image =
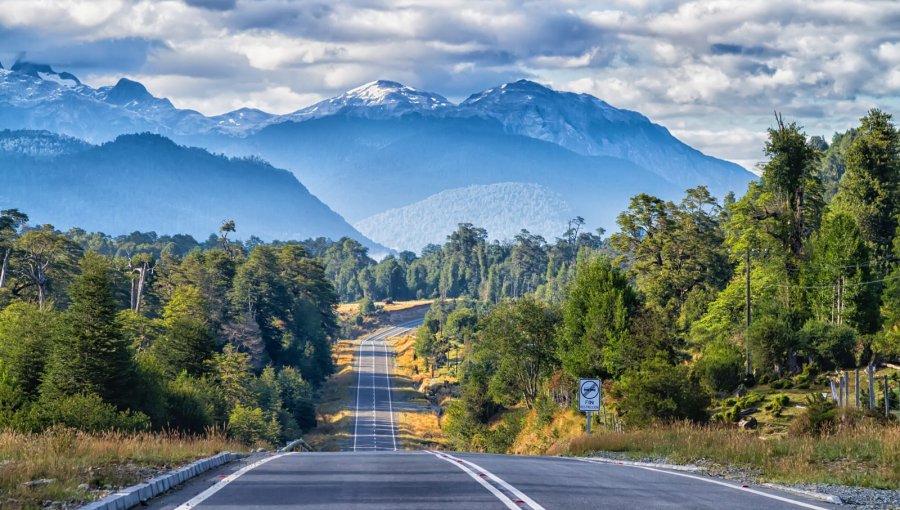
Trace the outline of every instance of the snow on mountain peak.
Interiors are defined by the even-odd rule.
[[[40,64],[18,60],[10,69],[11,71],[21,73],[44,81],[53,82],[65,87],[76,87],[81,85],[80,80],[69,72],[56,73],[48,64]]]
[[[285,116],[289,120],[299,121],[339,114],[370,118],[384,118],[398,116],[410,113],[431,113],[455,107],[446,98],[438,94],[421,91],[394,81],[378,80],[367,83],[341,94]]]

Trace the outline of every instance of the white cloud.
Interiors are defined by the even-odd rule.
[[[758,160],[765,131],[776,109],[807,126],[807,132],[825,135],[850,127],[869,107],[900,104],[900,44],[896,28],[900,22],[900,2],[857,0],[781,0],[777,2],[737,0],[612,0],[601,4],[587,0],[561,0],[555,3],[514,0],[483,0],[476,3],[460,0],[350,0],[338,3],[287,0],[193,1],[199,8],[174,0],[5,0],[0,11],[0,59],[5,63],[21,52],[80,75],[91,85],[109,84],[122,74],[143,81],[155,95],[170,97],[175,104],[213,114],[244,106],[285,113],[375,78],[395,79],[457,99],[507,80],[528,77],[567,90],[590,93],[616,106],[641,111],[706,153],[743,163]]]

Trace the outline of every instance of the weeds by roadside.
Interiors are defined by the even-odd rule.
[[[0,432],[0,508],[41,508],[44,501],[81,502],[95,499],[114,489],[130,485],[180,465],[224,451],[241,451],[243,447],[227,438],[223,432],[213,430],[202,436],[194,436],[177,433],[129,433],[113,432],[89,434],[62,427],[55,427],[41,433]]]

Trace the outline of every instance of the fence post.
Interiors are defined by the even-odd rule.
[[[875,407],[875,395],[874,374],[873,365],[870,363],[867,370],[868,371],[869,393],[869,409],[874,411]]]
[[[888,381],[888,377],[886,374],[883,376],[884,396],[884,403],[885,417],[889,417],[889,407],[890,395]]]
[[[855,404],[856,408],[860,408],[860,387],[859,389],[860,381],[860,371],[858,367],[855,370]]]

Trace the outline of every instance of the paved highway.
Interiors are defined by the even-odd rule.
[[[393,352],[386,340],[391,338],[409,333],[414,328],[421,324],[421,319],[377,332],[362,339],[358,347],[355,363],[357,375],[353,413],[353,436],[352,451],[398,451],[396,424],[396,415],[394,409],[391,376],[394,367]]]
[[[323,509],[335,510],[452,509],[457,510],[524,509],[698,509],[758,510],[763,509],[816,509],[837,508],[829,504],[757,487],[746,487],[736,483],[697,474],[655,468],[610,464],[581,459],[415,451],[403,451],[397,440],[391,377],[394,355],[385,340],[405,333],[422,321],[383,330],[363,339],[358,346],[356,364],[357,377],[353,412],[353,442],[341,453],[287,453],[253,458],[249,463],[227,467],[222,472],[188,484],[186,488],[153,502],[149,507],[162,510],[215,509]]]

